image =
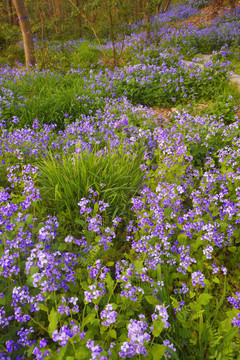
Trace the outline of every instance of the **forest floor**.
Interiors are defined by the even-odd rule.
[[[186,20],[177,22],[175,25],[177,26],[185,24],[191,24],[194,26],[204,26],[202,27],[208,26],[218,17],[222,15],[225,11],[231,11],[231,10],[230,6],[226,3],[225,3],[221,6],[218,8],[214,7],[214,3],[212,3],[208,6],[207,6],[200,10],[200,14],[198,15],[193,16]],[[240,1],[236,1],[236,7],[240,6]]]
[[[27,69],[19,64],[13,67],[7,65],[0,68],[0,323],[0,358],[24,360],[91,360],[95,359],[114,360],[124,359],[159,360],[240,360],[240,272],[240,92],[237,84],[231,81],[230,73],[239,61],[240,27],[240,8],[225,18],[219,18],[217,29],[212,25],[214,9],[210,6],[201,10],[201,14],[182,21],[199,10],[182,5],[152,18],[147,36],[141,22],[129,25],[121,63],[115,67],[101,62],[102,53],[96,43],[82,40],[58,44],[46,42],[37,47],[38,66]],[[103,45],[108,59],[112,59],[112,46],[105,38]],[[119,53],[122,44],[115,43]]]

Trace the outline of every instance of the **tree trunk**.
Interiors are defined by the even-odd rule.
[[[160,7],[161,9],[162,3],[164,1],[160,0],[159,2],[156,10],[156,14],[158,14],[160,11]]]
[[[114,24],[112,16],[112,9],[109,9],[110,28],[110,35],[112,44],[113,52],[113,62],[114,68],[116,67],[117,63],[117,54],[115,45],[114,32]]]
[[[34,46],[33,37],[30,24],[29,19],[26,8],[24,2],[24,0],[12,0],[17,12],[18,20],[19,20],[22,34],[24,46],[25,58],[26,66],[35,65],[36,62],[35,57]]]
[[[82,18],[80,12],[77,16],[78,28],[78,34],[81,39],[82,36]],[[76,2],[76,6],[79,7],[80,3],[80,1],[78,0]]]
[[[163,8],[163,12],[166,12],[167,11],[169,6],[171,2],[171,0],[167,0],[167,1]]]
[[[7,0],[7,4],[6,2],[8,15],[10,25],[18,26],[18,23],[16,13],[14,11],[13,7],[12,0]]]

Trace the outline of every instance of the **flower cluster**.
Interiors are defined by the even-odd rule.
[[[105,319],[104,320],[102,323],[102,325],[106,326],[110,326],[112,324],[116,322],[117,313],[114,309],[112,304],[108,304],[107,306],[106,304],[105,310],[102,311],[100,315],[101,319]]]
[[[124,342],[119,353],[120,358],[124,358],[128,357],[131,358],[137,354],[140,355],[140,354],[146,356],[147,352],[145,346],[150,340],[150,334],[146,331],[148,328],[146,321],[143,321],[144,317],[145,316],[140,315],[141,320],[135,320],[131,319],[129,324],[128,325],[128,337],[130,340],[126,342]]]
[[[164,324],[164,328],[168,328],[170,325],[171,324],[167,321],[169,317],[169,316],[167,312],[167,307],[166,307],[163,305],[157,305],[153,314],[152,315],[152,319],[153,321],[159,318],[159,316],[161,320]]]

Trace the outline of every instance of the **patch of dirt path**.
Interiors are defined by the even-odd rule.
[[[220,16],[220,15],[224,13],[224,11],[228,10],[230,11],[231,9],[229,5],[224,6],[220,6],[217,10],[213,3],[208,6],[200,10],[200,14],[192,17],[186,20],[179,22],[174,25],[178,26],[184,24],[190,24],[197,27],[198,26],[209,26],[215,18]],[[240,1],[236,1],[236,7],[240,5]]]

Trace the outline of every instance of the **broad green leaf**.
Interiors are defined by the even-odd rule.
[[[84,318],[83,322],[84,326],[88,324],[92,324],[95,319],[96,315],[95,313],[91,313],[93,314],[89,314]]]
[[[59,352],[57,356],[57,359],[60,360],[65,359],[65,354],[67,350],[67,346],[63,346],[65,347],[61,347]]]
[[[39,270],[38,266],[34,266],[32,267],[31,267],[28,275],[26,276],[28,277],[27,280],[27,285],[33,287],[33,283],[34,279],[33,280],[33,275],[39,272]]]
[[[38,308],[43,311],[47,312],[48,310],[47,306],[43,304],[38,304]]]
[[[110,293],[113,289],[114,287],[114,281],[112,279],[110,274],[108,273],[107,272],[106,281],[107,287]]]
[[[33,215],[31,214],[29,214],[27,218],[26,223],[27,225],[31,224],[33,219]]]
[[[161,264],[158,264],[157,267],[157,280],[159,281],[163,280],[162,279]]]
[[[58,246],[58,251],[65,251],[67,248],[67,244],[65,243],[60,243]]]
[[[200,295],[197,301],[202,305],[207,305],[210,301],[212,299],[212,295],[211,295],[207,293],[204,293]]]
[[[165,353],[166,347],[164,345],[156,344],[152,346],[150,353],[152,354],[153,358],[153,360],[161,360],[162,357]]]
[[[196,296],[196,293],[195,293],[191,291],[190,290],[189,296],[190,294],[190,298],[192,298]]]
[[[85,360],[89,359],[90,355],[90,353],[87,349],[86,346],[81,346],[76,350],[75,355],[75,359],[78,360]]]
[[[229,318],[226,319],[220,322],[220,324],[219,328],[222,332],[227,333],[231,330],[232,326],[231,319]]]
[[[50,337],[53,333],[56,329],[57,331],[58,317],[58,312],[54,309],[56,308],[52,308],[52,309],[49,315],[48,314],[49,325],[48,329]]]
[[[171,207],[168,207],[164,209],[164,216],[168,219],[172,218],[171,217],[172,209]]]
[[[108,262],[107,265],[109,267],[113,266],[114,264],[114,262]]]
[[[230,246],[232,247],[228,247],[228,250],[233,253],[237,251],[237,247],[235,246]]]
[[[117,334],[115,330],[113,329],[112,328],[109,332],[109,336],[114,339],[117,339]]]
[[[159,318],[153,321],[153,330],[152,332],[153,336],[158,337],[161,333],[164,328],[164,324]]]
[[[137,260],[134,262],[135,269],[139,272],[141,272],[143,265],[143,261]]]
[[[94,213],[97,213],[99,208],[98,203],[95,203],[94,206]]]
[[[149,296],[145,296],[145,298],[149,304],[154,305],[159,305],[159,300],[157,300],[154,296],[148,295]]]

